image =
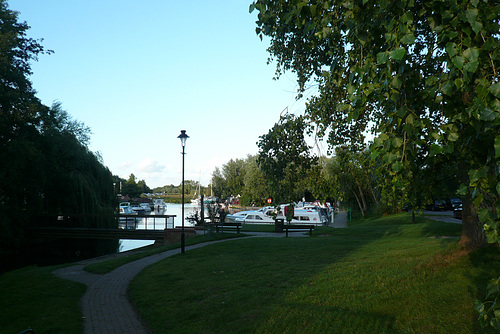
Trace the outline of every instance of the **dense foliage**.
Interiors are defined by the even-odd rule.
[[[498,1],[476,0],[449,0],[429,1],[407,0],[317,0],[313,1],[257,0],[250,6],[250,10],[258,9],[257,34],[270,37],[271,44],[268,50],[277,64],[277,75],[289,70],[296,72],[301,94],[312,80],[317,84],[318,94],[309,100],[306,113],[333,146],[345,142],[356,148],[361,145],[364,131],[371,131],[377,135],[371,149],[373,158],[381,162],[388,172],[388,189],[417,189],[422,185],[419,178],[434,162],[433,158],[441,156],[442,164],[455,164],[456,178],[461,182],[460,193],[463,197],[463,214],[462,245],[471,248],[484,245],[486,238],[491,242],[500,242],[500,86],[498,70],[500,66],[500,5]],[[409,201],[418,202],[419,191],[409,191]]]
[[[294,201],[303,196],[303,186],[301,186],[305,179],[308,179],[311,172],[313,172],[313,167],[317,165],[317,157],[312,155],[310,149],[305,140],[305,129],[306,123],[304,118],[287,113],[280,116],[280,119],[267,134],[261,136],[258,145],[259,149],[258,164],[266,177],[269,183],[270,194],[278,203]]]
[[[102,164],[101,158],[88,149],[89,129],[82,124],[75,121],[56,103],[51,107],[44,106],[36,96],[28,77],[31,73],[30,61],[37,60],[37,56],[46,52],[39,41],[26,37],[28,25],[17,21],[17,13],[9,9],[5,0],[0,0],[0,154],[2,161],[0,168],[0,249],[15,249],[23,243],[25,228],[42,222],[41,216],[50,216],[80,214],[113,214],[116,207],[116,200],[111,172]],[[103,220],[98,224],[113,224],[111,220]],[[91,223],[81,220],[80,224]]]

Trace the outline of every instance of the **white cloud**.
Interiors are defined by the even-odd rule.
[[[122,162],[118,167],[119,170],[126,170],[130,169],[130,168],[132,165],[133,164],[129,161],[124,161],[126,162]]]
[[[153,174],[157,173],[161,173],[166,170],[166,166],[159,164],[158,161],[154,160],[150,158],[146,158],[139,163],[136,169],[138,173]]]

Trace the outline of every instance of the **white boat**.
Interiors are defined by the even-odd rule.
[[[191,203],[198,205],[200,205],[201,201],[201,186],[200,181],[199,181],[196,189],[192,199],[191,198]],[[200,174],[200,178],[201,180],[201,176]],[[201,175],[201,172],[200,173]]]
[[[144,214],[145,212],[145,208],[139,205],[133,205],[132,207],[131,205],[131,210],[136,213],[139,214]]]
[[[274,224],[275,222],[272,216],[276,214],[276,209],[273,207],[264,207],[260,209],[249,211],[243,211],[230,215],[226,216],[226,218],[233,222],[238,222],[252,224]],[[292,220],[291,220],[290,224],[301,224],[322,225],[324,224],[320,212],[313,210],[296,209]],[[275,218],[287,220],[283,214],[285,205],[283,205],[282,208]]]
[[[167,209],[167,207],[163,199],[153,199],[153,209],[157,211],[163,211]]]
[[[131,217],[131,215],[137,215],[137,213],[133,211],[131,206],[129,202],[121,202],[119,206],[119,213],[120,215],[124,215],[123,217],[119,217],[120,228],[129,228],[129,224],[132,223],[132,225],[135,225],[136,221],[136,217]],[[125,224],[125,227],[121,226]]]

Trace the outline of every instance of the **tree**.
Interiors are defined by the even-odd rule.
[[[212,174],[212,181],[211,179],[213,194],[218,198],[226,198],[230,196],[226,183],[227,183],[221,171],[217,166]]]
[[[51,51],[45,51],[39,41],[26,37],[26,32],[29,28],[26,22],[22,23],[17,21],[18,13],[8,9],[7,0],[0,0],[0,95],[0,145],[7,143],[16,135],[28,128],[32,128],[40,125],[42,116],[47,112],[48,108],[42,108],[40,102],[36,97],[31,82],[28,77],[32,74],[30,61],[37,60],[40,54],[51,53]]]
[[[343,141],[359,145],[362,138],[362,131],[371,130],[378,134],[373,146],[374,158],[383,156],[383,162],[397,175],[408,173],[409,167],[418,156],[430,157],[443,154],[463,167],[463,178],[468,178],[461,190],[465,197],[462,242],[464,246],[470,248],[483,245],[482,227],[484,223],[490,241],[498,241],[498,211],[500,186],[498,163],[500,155],[500,85],[498,71],[499,65],[499,4],[491,1],[467,1],[453,0],[431,1],[353,1],[278,1],[260,0],[253,3],[249,9],[258,9],[257,34],[271,37],[270,54],[277,63],[277,76],[289,69],[297,74],[300,94],[311,80],[317,83],[318,94],[309,100],[306,112],[321,131],[330,130],[329,142],[333,145]],[[478,208],[481,219],[477,219]]]
[[[56,103],[50,107],[43,105],[36,96],[29,78],[31,71],[30,62],[36,60],[39,55],[51,51],[45,51],[39,41],[26,37],[26,32],[29,28],[28,24],[16,22],[19,13],[9,10],[5,0],[0,0],[0,155],[3,162],[0,166],[0,250],[19,251],[25,239],[25,228],[43,223],[42,215],[54,216],[76,214],[113,214],[116,208],[116,199],[113,189],[111,172],[102,164],[102,158],[88,150],[89,129],[81,123],[75,121]],[[81,219],[78,223],[81,227],[96,223],[101,227],[111,227],[115,221],[111,219],[103,219],[99,222]]]
[[[132,173],[130,175],[128,180],[126,180],[118,178],[121,183],[121,191],[122,195],[128,195],[131,197],[139,197],[141,194],[146,193],[151,191],[151,189],[149,188],[144,180],[141,180],[137,181],[137,177]]]
[[[236,196],[240,195],[243,191],[245,185],[244,180],[246,173],[246,165],[245,160],[239,159],[231,160],[222,166],[222,171],[224,178],[226,181],[227,193],[231,196]]]
[[[372,172],[366,165],[366,158],[362,153],[350,151],[348,147],[342,146],[336,147],[336,155],[328,166],[329,173],[333,175],[335,187],[339,196],[346,202],[354,202],[359,208],[363,217],[368,211],[370,198],[372,198],[374,203],[377,204],[377,198],[374,192],[370,173]]]
[[[359,146],[363,131],[370,130],[377,134],[373,146],[373,158],[379,158],[397,180],[407,176],[412,177],[411,182],[418,182],[411,170],[414,161],[441,155],[454,162],[462,173],[458,176],[463,182],[459,190],[464,197],[461,244],[469,250],[485,244],[485,232],[489,242],[500,242],[500,86],[498,70],[500,66],[500,5],[498,1],[476,0],[450,0],[430,1],[408,0],[308,0],[286,1],[258,0],[251,4],[250,10],[258,9],[257,34],[271,37],[271,44],[268,50],[277,64],[277,75],[289,70],[297,74],[300,94],[311,80],[317,83],[318,94],[309,100],[306,112],[323,133],[330,131],[329,143],[334,145],[344,141]]]
[[[260,206],[265,206],[266,200],[270,196],[270,192],[267,180],[264,174],[257,164],[257,156],[249,155],[246,160],[246,171],[244,179],[244,184],[245,186],[242,193],[242,197],[240,201],[242,205],[249,205],[254,204]]]
[[[304,195],[304,188],[300,187],[314,165],[317,165],[317,157],[311,156],[310,149],[305,140],[305,121],[304,117],[298,117],[288,113],[281,116],[279,120],[268,133],[260,137],[258,144],[259,152],[257,161],[259,166],[268,180],[273,200],[279,203],[293,201],[297,200]]]

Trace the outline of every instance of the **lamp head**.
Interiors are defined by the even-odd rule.
[[[186,130],[181,130],[181,134],[176,138],[180,138],[182,147],[185,147],[187,138],[188,138],[190,137],[186,134]]]

